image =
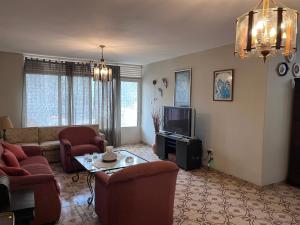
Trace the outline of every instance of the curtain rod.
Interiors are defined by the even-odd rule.
[[[86,63],[98,63],[101,61],[99,60],[90,59],[78,58],[64,57],[60,56],[56,56],[42,55],[25,53],[23,54],[24,58],[28,58],[44,60],[61,61],[71,62]],[[132,64],[128,64],[112,62],[107,62],[108,65],[123,66],[121,65],[128,66],[134,66],[141,67],[142,69],[142,65]]]

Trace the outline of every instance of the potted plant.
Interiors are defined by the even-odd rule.
[[[157,111],[153,111],[152,114],[152,119],[154,127],[155,135],[155,142],[156,143],[152,144],[152,149],[155,154],[157,153],[156,142],[156,134],[159,133],[161,121],[161,117],[159,112]]]

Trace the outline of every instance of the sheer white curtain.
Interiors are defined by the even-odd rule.
[[[72,124],[78,125],[83,124],[92,124],[92,102],[91,77],[83,77],[79,76],[77,77],[73,77],[72,80],[72,110],[73,108],[72,115]]]
[[[97,123],[105,134],[110,145],[119,146],[121,141],[121,127],[120,116],[121,118],[120,111],[120,66],[111,66],[113,73],[113,80],[110,82],[105,82],[93,81],[92,84],[92,119],[93,123]]]

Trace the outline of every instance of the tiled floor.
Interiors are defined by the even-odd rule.
[[[261,189],[250,184],[227,175],[203,169],[191,172],[180,170],[177,181],[174,211],[174,225],[193,225],[197,224],[206,225],[222,224],[227,225],[281,225],[300,224],[300,189],[283,184],[274,185]],[[86,202],[89,195],[89,191],[86,182],[86,173],[81,173],[79,183],[73,183],[71,178],[73,174],[65,174],[62,170],[60,164],[52,164],[53,169],[61,187],[62,213],[59,224],[68,225],[81,225],[100,224],[94,212],[93,205],[89,207]],[[123,146],[123,148],[134,152],[151,161],[158,160],[149,147],[142,145],[136,145],[132,146]]]

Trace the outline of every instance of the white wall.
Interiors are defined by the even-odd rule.
[[[126,128],[121,128],[121,145],[130,144],[136,144],[141,142],[141,136],[140,127],[124,127]]]
[[[142,137],[144,142],[151,144],[154,142],[154,133],[151,118],[151,113],[153,108],[165,105],[173,105],[174,85],[174,71],[183,68],[192,68],[192,107],[196,109],[197,114],[196,123],[196,136],[202,139],[205,149],[210,146],[213,150],[215,155],[215,168],[226,173],[236,176],[261,186],[262,167],[263,139],[266,89],[267,85],[267,75],[268,66],[262,62],[262,59],[250,59],[243,61],[233,56],[234,46],[232,45],[222,47],[213,49],[168,60],[150,64],[145,66],[143,72],[142,131]],[[234,94],[234,102],[213,102],[213,72],[222,69],[235,69]],[[157,106],[151,105],[151,100],[156,93],[151,80],[156,79],[160,82],[163,77],[167,78],[170,84],[168,88],[164,90],[164,97],[158,101]]]
[[[23,55],[15,53],[0,52],[0,104],[1,102],[0,111],[0,116],[9,116],[11,119],[15,127],[21,127],[22,113],[22,102],[23,80]]]

